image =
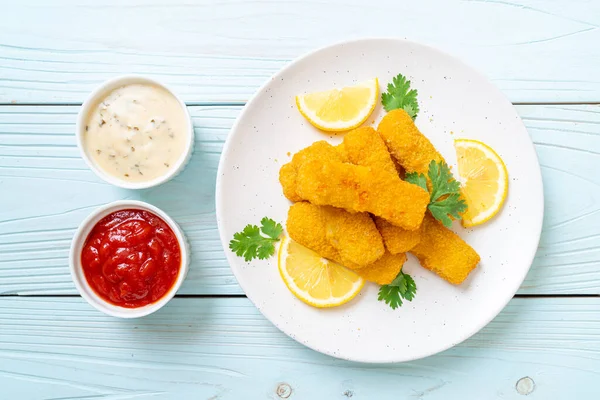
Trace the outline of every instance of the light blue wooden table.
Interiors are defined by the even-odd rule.
[[[313,399],[425,399],[429,400],[466,399],[598,399],[600,394],[600,130],[600,3],[594,0],[465,0],[381,1],[108,0],[0,1],[0,399]],[[243,104],[263,81],[293,58],[324,44],[365,36],[401,37],[430,44],[456,55],[486,74],[515,104],[534,142],[542,165],[546,200],[544,230],[536,261],[518,294],[494,321],[468,341],[437,356],[406,364],[373,366],[340,361],[306,349],[275,329],[246,299],[228,268],[218,237],[214,211],[215,174],[222,145]],[[77,224],[96,206],[122,198],[142,199],[163,208],[181,224],[193,245],[192,267],[179,296],[154,315],[135,321],[118,320],[99,313],[77,296],[67,268],[68,246]],[[85,165],[75,146],[74,127],[78,107],[92,88],[105,79],[124,72],[150,75],[172,86],[186,100],[195,123],[196,151],[186,171],[172,182],[151,190],[125,191],[103,183]]]

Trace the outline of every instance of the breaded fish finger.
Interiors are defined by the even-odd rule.
[[[391,283],[397,276],[406,260],[406,254],[402,253],[394,255],[387,251],[382,257],[374,263],[361,269],[356,271],[359,275],[368,281],[374,282],[380,285],[385,285]]]
[[[420,230],[407,230],[393,225],[382,218],[376,217],[374,220],[379,231],[383,239],[386,249],[392,254],[406,253],[415,247],[420,242]]]
[[[418,129],[409,115],[403,109],[396,109],[386,114],[378,126],[377,131],[383,139],[390,153],[407,172],[414,172],[421,173],[427,176],[429,165],[433,159],[436,162],[445,161],[441,154],[437,151],[433,145]]]
[[[420,241],[410,252],[416,256],[422,266],[433,271],[449,282],[455,284],[461,284],[480,261],[480,256],[466,243],[457,235],[436,221],[429,213],[425,216],[420,232],[421,237]],[[393,110],[384,117],[378,127],[378,132],[384,140],[391,154],[402,167],[408,172],[417,172],[427,176],[429,165],[432,160],[437,162],[445,160],[429,140],[418,129],[408,114],[402,110]],[[387,247],[386,235],[382,232]]]
[[[350,163],[374,168],[388,173],[396,179],[400,179],[398,173],[396,164],[392,158],[385,143],[379,134],[372,127],[363,127],[351,131],[345,135],[342,144],[336,147]],[[380,218],[376,217],[375,222],[383,238],[386,248],[393,254],[405,253],[411,249],[418,243],[420,235],[420,230],[408,230],[395,226]]]
[[[325,141],[318,141],[296,153],[290,162],[281,167],[279,175],[279,179],[283,189],[284,194],[290,201],[295,202],[304,200],[296,193],[296,177],[298,168],[305,162],[308,160],[326,160],[345,161],[345,159],[341,153],[337,151],[335,147]]]
[[[328,206],[318,206],[305,202],[298,202],[291,206],[288,213],[287,226],[288,233],[293,240],[325,257],[337,262],[351,269],[359,269],[375,262],[382,257],[385,251],[382,239],[371,217],[366,213],[350,213],[344,210]]]
[[[345,135],[342,143],[336,147],[343,156],[350,163],[369,167],[386,172],[399,179],[396,167],[384,142],[375,129],[371,127],[362,127],[351,131]]]
[[[326,233],[328,241],[338,250],[342,259],[349,260],[361,266],[365,266],[370,265],[382,257],[385,251],[383,240],[372,219],[368,213],[351,213],[345,210],[328,206],[320,206],[324,209],[322,211],[326,224]]]
[[[446,228],[429,214],[427,214],[423,221],[420,241],[411,251],[418,259],[422,266],[434,272],[444,279],[453,284],[457,285],[463,282],[480,261],[480,257],[475,250],[460,238],[457,234]]]
[[[368,222],[371,218],[365,213],[354,213],[328,206],[315,206],[306,202],[298,202],[291,206],[288,214],[287,227],[288,233],[293,240],[317,253],[322,256],[354,270],[365,279],[382,285],[393,282],[406,260],[406,254],[393,255],[385,251],[381,239],[377,241],[376,237],[378,234]],[[348,260],[348,255],[353,255],[355,261],[367,262],[368,258],[374,259],[378,254],[382,254],[379,258],[364,265],[359,265]]]
[[[429,194],[418,186],[397,179],[392,179],[388,173],[371,168],[333,161],[316,161],[312,160],[304,163],[298,170],[296,181],[296,192],[300,197],[317,205],[329,205],[353,212],[369,212],[405,229],[414,230],[419,228],[429,202]]]

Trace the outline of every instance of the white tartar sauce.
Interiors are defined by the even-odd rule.
[[[149,84],[129,84],[112,91],[91,110],[86,119],[83,143],[87,153],[99,168],[108,174],[120,179],[132,182],[141,182],[153,180],[170,172],[183,155],[190,135],[187,118],[182,106],[174,96],[162,87]]]

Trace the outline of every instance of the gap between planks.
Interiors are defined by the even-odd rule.
[[[582,101],[580,102],[513,102],[513,106],[570,106],[593,105],[600,105],[600,101]],[[186,102],[186,106],[191,107],[240,107],[245,105],[248,101],[238,101],[236,102]],[[24,106],[35,107],[50,106],[65,107],[69,106],[78,107],[82,105],[82,103],[24,103],[0,102],[0,107],[9,106],[17,106],[15,107]]]
[[[82,106],[82,103],[24,103],[0,102],[0,107],[7,106],[13,106],[20,107],[18,106],[41,107],[46,106],[69,107],[67,106],[77,107]],[[247,103],[244,100],[239,102],[186,102],[186,106],[191,107],[236,107],[243,106]]]
[[[600,294],[517,294],[512,297],[514,298],[526,299],[533,298],[600,298]],[[10,293],[6,294],[0,294],[0,297],[16,297],[39,298],[46,298],[50,297],[61,298],[76,298],[81,296],[77,294],[23,294]],[[247,298],[246,294],[178,294],[173,297],[176,298]]]
[[[16,297],[39,298],[46,298],[50,297],[61,298],[77,298],[82,296],[75,294],[28,294],[9,293],[5,294],[0,294],[0,297]],[[247,298],[246,294],[178,294],[173,297],[176,298]]]

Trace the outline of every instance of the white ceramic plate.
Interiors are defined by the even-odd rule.
[[[230,133],[220,161],[216,191],[216,210],[221,239],[234,274],[248,297],[265,316],[281,330],[299,342],[316,350],[343,359],[375,363],[408,361],[434,354],[454,346],[477,332],[496,316],[513,296],[526,276],[534,257],[540,236],[543,214],[543,193],[540,169],[532,142],[515,109],[497,88],[462,62],[435,49],[411,42],[389,39],[368,39],[339,44],[313,52],[293,62],[270,79],[247,104]],[[455,224],[454,230],[480,253],[482,260],[479,266],[461,286],[454,286],[421,267],[412,257],[403,268],[416,279],[418,290],[414,300],[395,310],[377,300],[378,286],[368,283],[359,296],[346,305],[331,309],[317,309],[300,302],[287,290],[278,273],[276,258],[247,263],[228,250],[228,243],[247,223],[258,224],[262,217],[268,216],[284,224],[290,204],[283,195],[278,179],[279,167],[290,160],[288,156],[318,140],[341,141],[341,136],[325,134],[312,127],[297,111],[294,98],[297,94],[345,86],[378,76],[382,90],[398,72],[408,76],[417,90],[421,111],[415,123],[450,163],[455,164],[454,138],[470,138],[480,140],[492,146],[506,162],[510,180],[509,195],[502,212],[488,224],[465,231]],[[384,112],[380,105],[367,123],[378,123]]]

